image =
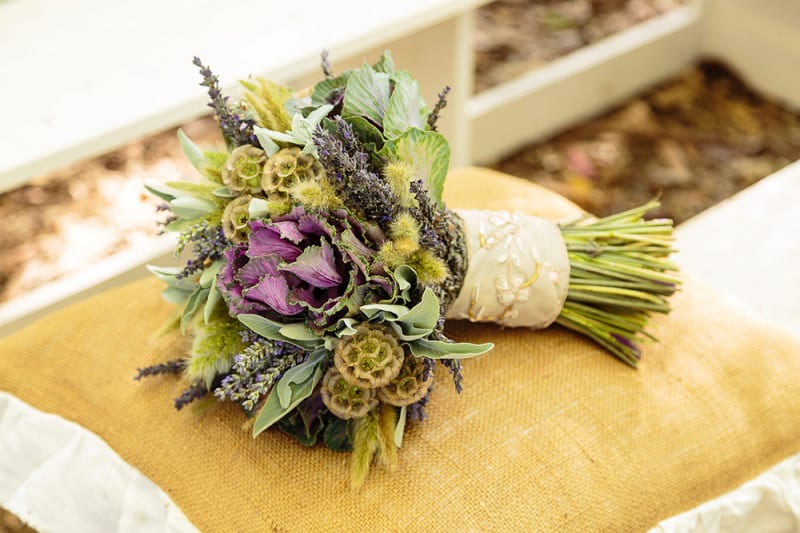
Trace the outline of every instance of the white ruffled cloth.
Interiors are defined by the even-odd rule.
[[[194,533],[198,531],[163,491],[140,472],[126,463],[99,437],[82,427],[55,415],[43,413],[7,393],[0,391],[0,504],[41,533],[54,532],[108,533],[113,532]]]
[[[137,470],[126,463],[100,438],[84,428],[57,416],[41,412],[11,395],[0,391],[0,504],[42,533],[77,532],[85,533],[134,532],[198,532],[195,528],[162,490]],[[687,512],[665,520],[652,529],[650,533],[693,532],[777,532],[800,531],[800,453],[779,464],[735,490]]]

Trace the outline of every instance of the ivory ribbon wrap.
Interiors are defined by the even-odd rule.
[[[446,314],[447,318],[484,322],[494,322],[505,326],[543,328],[548,326],[559,316],[567,295],[570,267],[566,247],[557,225],[551,221],[517,212],[477,210],[455,210],[463,221],[467,245],[468,266],[461,292]]]

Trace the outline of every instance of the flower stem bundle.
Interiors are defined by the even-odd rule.
[[[560,227],[567,248],[570,265],[570,278],[566,301],[556,322],[590,338],[629,365],[635,366],[642,355],[638,344],[642,337],[654,339],[645,329],[651,312],[668,313],[670,309],[668,300],[681,282],[674,273],[678,270],[676,265],[667,259],[673,251],[672,221],[668,219],[643,220],[644,214],[660,206],[656,200],[642,206],[601,219],[584,218]]]

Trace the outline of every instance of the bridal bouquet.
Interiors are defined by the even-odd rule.
[[[442,92],[431,110],[425,105],[416,80],[406,71],[396,69],[388,52],[375,64],[334,75],[323,53],[324,79],[302,94],[261,78],[243,82],[244,96],[235,103],[222,96],[216,76],[196,58],[227,148],[204,152],[179,131],[184,152],[199,172],[197,179],[148,188],[166,202],[165,230],[179,233],[175,255],[189,254],[184,267],[149,269],[166,283],[164,298],[181,307],[174,326],[192,337],[191,350],[177,359],[139,370],[138,376],[183,372],[189,388],[174,402],[178,409],[203,396],[238,403],[250,418],[254,437],[274,425],[309,446],[321,442],[331,449],[352,451],[352,484],[362,484],[373,460],[393,466],[407,422],[423,420],[434,381],[449,373],[458,392],[463,388],[461,360],[486,353],[493,345],[453,342],[444,331],[445,318],[492,321],[505,326],[543,328],[555,322],[586,335],[628,364],[636,365],[650,312],[668,312],[667,298],[676,290],[675,266],[667,260],[672,242],[672,221],[642,219],[656,203],[603,219],[585,218],[561,225],[519,213],[447,209],[441,198],[449,160],[449,146],[436,127],[449,89]],[[433,372],[438,362],[446,372]]]

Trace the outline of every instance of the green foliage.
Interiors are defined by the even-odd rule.
[[[334,416],[330,416],[327,420],[325,425],[325,429],[323,433],[323,440],[326,447],[334,451],[352,451],[353,447],[351,436],[352,430],[352,422]]]
[[[283,431],[293,436],[304,446],[312,446],[316,444],[319,436],[325,426],[325,422],[321,411],[317,406],[318,398],[312,396],[303,402],[293,411],[276,423],[276,426]]]
[[[395,140],[387,141],[379,153],[390,162],[401,162],[411,166],[417,178],[422,179],[433,201],[438,205],[442,205],[441,199],[445,180],[449,165],[450,149],[446,139],[439,132],[425,131],[415,128],[410,128]]]
[[[421,130],[426,129],[429,112],[421,95],[417,81],[407,71],[400,71],[392,74],[391,79],[395,84],[387,106],[383,122],[384,134],[387,139],[394,139],[399,137],[409,129],[414,128]]]
[[[314,110],[306,118],[299,112],[294,114],[291,120],[291,127],[281,131],[264,128],[255,128],[255,134],[261,140],[263,147],[264,142],[270,143],[268,147],[264,146],[265,151],[269,154],[278,145],[274,143],[281,143],[292,145],[303,146],[302,154],[310,154],[316,156],[316,146],[314,145],[312,136],[317,127],[333,108],[333,106],[326,104]],[[261,139],[270,139],[269,142]]]
[[[310,396],[322,377],[322,369],[320,365],[327,352],[323,350],[317,350],[311,354],[306,361],[287,370],[281,379],[272,389],[254,423],[253,430],[253,436],[255,437],[281,419],[294,409],[304,400]]]
[[[291,126],[291,119],[283,104],[292,97],[292,92],[288,87],[260,78],[256,78],[255,82],[241,81],[246,90],[244,98],[252,112],[255,122],[261,127],[280,132],[287,131]]]
[[[344,95],[344,102],[342,115],[345,119],[361,116],[379,125],[383,124],[383,118],[390,99],[390,83],[388,74],[381,72],[377,72],[366,63],[361,68],[353,73],[348,80]]]

